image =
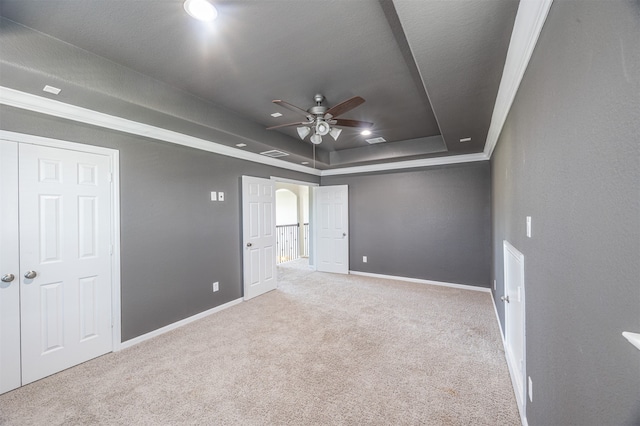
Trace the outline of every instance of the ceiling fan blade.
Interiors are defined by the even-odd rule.
[[[355,96],[340,103],[334,106],[327,110],[324,116],[326,118],[331,118],[336,117],[349,111],[355,108],[365,102],[363,98],[359,96]]]
[[[279,128],[294,126],[306,126],[312,124],[312,122],[296,122],[294,123],[290,123],[278,125],[276,126],[268,127],[266,130],[278,129]]]
[[[274,103],[290,110],[301,114],[305,116],[305,117],[309,117],[310,113],[307,111],[301,108],[282,100],[273,100],[272,103]]]
[[[369,128],[373,127],[373,123],[355,120],[345,119],[336,119],[334,124],[338,126],[349,127],[365,128]]]

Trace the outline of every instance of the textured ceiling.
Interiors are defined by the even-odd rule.
[[[297,0],[247,1],[211,1],[218,7],[219,17],[213,24],[204,24],[187,17],[180,1],[19,0],[0,2],[0,14],[7,19],[55,38],[188,93],[217,107],[261,127],[297,121],[301,117],[270,102],[280,98],[305,109],[313,105],[314,93],[324,94],[328,107],[354,95],[362,96],[367,102],[340,117],[374,122],[374,135],[387,139],[387,144],[370,146],[355,129],[345,129],[337,142],[326,136],[318,148],[327,151],[325,168],[483,151],[518,4],[517,0],[459,0],[455,1],[409,0],[380,1],[368,0],[315,1]],[[94,73],[82,83],[88,90],[65,102],[87,104],[94,84],[100,86],[99,76]],[[300,141],[293,127],[274,131],[289,144],[311,144],[307,141]],[[2,73],[2,85],[11,86],[11,72]],[[132,93],[143,106],[148,92]],[[4,25],[0,36],[9,37],[9,25]],[[270,140],[254,133],[246,138]],[[472,137],[471,143],[460,143],[459,138]],[[279,111],[283,116],[275,119],[268,114]],[[35,60],[29,67],[46,67]]]

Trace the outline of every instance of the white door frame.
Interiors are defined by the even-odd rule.
[[[282,183],[286,183],[304,186],[315,187],[320,186],[319,184],[305,181],[296,180],[274,176],[270,176],[270,179],[274,181]]]
[[[504,297],[507,301],[515,299],[522,305],[522,327],[520,331],[522,339],[522,356],[521,371],[518,371],[517,365],[513,364],[518,362],[513,358],[511,336],[513,324],[510,324],[510,315],[507,311],[511,302],[505,303],[505,342],[506,358],[516,399],[521,417],[522,423],[526,425],[526,412],[528,389],[526,362],[526,326],[525,293],[524,255],[506,240],[503,240],[503,267]],[[517,295],[508,293],[508,277],[507,268],[509,255],[514,256],[520,266],[518,271],[521,288]],[[519,380],[521,388],[519,389],[518,382]],[[520,373],[520,377],[516,376]]]
[[[0,139],[21,143],[24,143],[104,155],[110,158],[112,184],[111,189],[111,242],[112,248],[111,265],[112,281],[111,285],[112,303],[112,347],[113,353],[121,349],[121,290],[120,267],[120,215],[119,154],[118,150],[37,136],[0,130]]]

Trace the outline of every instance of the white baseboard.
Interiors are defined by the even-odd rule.
[[[491,293],[490,288],[480,287],[468,285],[435,281],[404,277],[379,274],[356,271],[349,270],[349,274],[358,275],[371,277],[402,281],[415,283],[432,285],[448,287],[466,290],[485,292]]]
[[[192,316],[168,325],[145,334],[126,341],[121,343],[118,348],[114,348],[114,352],[116,352],[133,346],[147,340],[165,333],[195,321],[229,308],[242,302],[243,298],[239,298],[224,304],[202,312]]]
[[[495,300],[492,292],[491,297],[491,298],[498,325],[500,330],[500,334],[503,342],[503,347],[504,345],[506,349],[505,343],[504,330],[502,327],[502,323],[501,325],[499,314],[497,310],[497,306],[495,302]]]

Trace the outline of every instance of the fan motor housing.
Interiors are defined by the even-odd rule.
[[[308,112],[315,115],[319,115],[322,116],[326,112],[328,108],[324,106],[317,105],[310,108],[309,108]]]

